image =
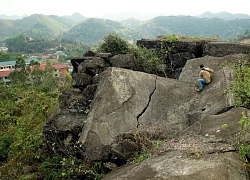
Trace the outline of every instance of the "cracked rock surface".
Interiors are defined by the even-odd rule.
[[[79,140],[82,144],[82,147],[92,160],[101,160],[112,161],[117,159],[127,161],[138,148],[134,142],[128,137],[132,134],[147,130],[157,134],[161,134],[165,141],[158,154],[141,163],[123,168],[108,175],[105,179],[195,179],[196,176],[201,179],[206,179],[205,177],[211,174],[210,179],[248,179],[244,167],[240,167],[241,162],[235,151],[235,147],[232,143],[239,129],[237,122],[241,117],[241,112],[245,110],[248,115],[248,111],[243,108],[234,108],[234,103],[230,91],[223,91],[230,86],[232,71],[230,68],[222,66],[223,62],[237,59],[237,54],[224,57],[206,57],[189,60],[183,70],[179,79],[177,80],[125,69],[113,67],[108,68],[99,83],[84,127]],[[200,62],[216,71],[212,76],[213,80],[201,93],[197,93],[195,89]],[[221,128],[223,124],[229,125],[226,130]],[[219,173],[216,173],[219,168]]]

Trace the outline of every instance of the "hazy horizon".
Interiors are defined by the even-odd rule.
[[[184,16],[203,17],[205,13],[206,14],[205,16],[210,17],[217,16],[222,13],[228,13],[234,15],[241,15],[241,18],[246,19],[244,18],[250,19],[250,15],[241,13],[234,14],[229,12],[222,11],[222,12],[215,13],[209,12],[211,11],[207,11],[200,14],[194,15],[171,15],[164,13],[149,13],[131,12],[124,12],[109,14],[93,17],[87,17],[78,12],[75,12],[70,15],[56,15],[58,16],[71,16],[77,13],[81,14],[83,17],[90,18],[95,18],[108,19],[116,21],[126,20],[130,18],[134,18],[142,21],[147,20],[160,16]],[[39,14],[45,15],[46,14],[38,13],[33,13],[35,14],[25,15],[21,15],[23,16],[17,15],[12,15],[0,14],[0,19],[10,19],[15,20],[30,16],[30,15]],[[227,19],[225,15],[221,15],[223,16]],[[207,14],[208,13],[212,13],[211,15]],[[232,19],[230,17],[230,15],[228,19]],[[239,18],[239,16],[236,16],[236,18]],[[56,14],[49,14],[51,15],[55,15]]]
[[[217,0],[212,0],[203,2],[196,0],[185,1],[181,0],[170,1],[162,0],[156,0],[152,2],[140,2],[129,0],[125,1],[105,0],[107,1],[95,0],[84,2],[80,0],[70,1],[72,2],[55,0],[54,1],[44,0],[43,1],[37,0],[7,0],[0,0],[0,13],[9,16],[28,16],[32,14],[56,15],[60,16],[71,15],[76,12],[77,12],[86,17],[101,17],[119,13],[120,14],[128,13],[133,14],[141,14],[146,16],[165,15],[184,15],[197,16],[204,13],[208,11],[214,13],[226,12],[234,14],[250,14],[249,9],[250,1],[244,0],[238,0],[237,3],[233,2],[221,2]]]

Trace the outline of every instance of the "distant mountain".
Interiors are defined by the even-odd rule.
[[[4,38],[12,36],[16,36],[19,34],[24,34],[25,36],[42,37],[56,37],[58,36],[69,29],[74,26],[74,22],[73,22],[68,19],[61,17],[53,15],[49,16],[40,14],[33,14],[33,15],[25,17],[21,19],[15,20],[1,20],[0,18],[0,39],[4,39]]]
[[[70,19],[70,20],[75,22],[78,23],[82,21],[88,19],[79,13],[77,12],[75,13],[74,12],[71,16],[67,15],[62,17],[69,19]]]
[[[14,20],[23,18],[23,16],[16,16],[18,15],[9,16],[2,14],[0,14],[0,19],[5,19]]]
[[[129,40],[135,40],[140,37],[137,33],[123,26],[121,23],[114,21],[106,19],[93,18],[89,18],[75,26],[67,32],[66,31],[62,37],[63,38],[73,40],[80,40],[86,43],[93,44],[95,44],[102,40],[105,35],[111,33],[116,33],[120,35],[122,37]]]
[[[75,13],[70,16],[63,16],[35,14],[16,20],[4,19],[0,19],[0,40],[10,37],[16,36],[22,33],[24,36],[53,38],[74,40],[80,40],[91,45],[95,44],[102,39],[106,34],[115,32],[120,36],[128,40],[133,40],[135,43],[138,39],[147,38],[155,38],[156,36],[172,34],[201,37],[217,37],[223,40],[231,40],[237,37],[238,35],[243,34],[247,31],[250,31],[250,19],[237,19],[225,20],[225,15],[229,13],[219,13],[220,17],[224,14],[224,18],[213,18],[211,13],[207,12],[198,17],[190,16],[158,16],[144,21],[133,18],[126,19],[119,22],[107,19],[95,18],[86,18],[79,13]]]
[[[140,26],[139,33],[144,35],[144,38],[148,38],[155,37],[160,35],[173,34],[188,36],[205,37],[218,37],[223,40],[227,40],[234,39],[237,35],[245,33],[245,31],[250,29],[250,19],[236,19],[227,21],[223,19],[215,18],[199,18],[191,16],[160,16],[152,19],[144,23]]]
[[[120,21],[121,24],[126,27],[132,30],[133,30],[137,31],[140,27],[142,25],[143,21],[133,18],[131,18],[124,20]]]
[[[220,18],[226,20],[242,19],[250,19],[250,15],[244,14],[234,14],[226,12],[214,13],[212,13],[208,11],[196,17],[201,18]]]
[[[13,30],[14,32],[14,29],[13,20],[5,19],[0,19],[0,40],[13,35],[12,32]]]
[[[162,15],[166,15],[167,14],[157,13],[151,13],[135,12],[119,12],[121,13],[116,13],[108,14],[96,17],[98,18],[105,19],[109,19],[115,21],[122,21],[128,19],[135,18],[133,19],[144,20],[148,20],[155,17]]]

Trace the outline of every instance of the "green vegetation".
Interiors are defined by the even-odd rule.
[[[237,106],[243,106],[249,108],[250,108],[250,85],[249,87],[250,81],[250,67],[249,69],[250,56],[248,55],[244,55],[246,56],[242,56],[234,66],[235,74],[234,79],[232,82],[232,87],[234,99]]]
[[[25,57],[20,53],[26,54],[41,55],[53,54],[57,51],[62,51],[65,53],[59,56],[59,61],[61,62],[65,62],[65,60],[72,59],[76,57],[81,57],[85,51],[86,51],[91,48],[90,47],[84,43],[80,41],[72,41],[64,39],[61,40],[48,38],[36,38],[26,37],[22,34],[19,35],[15,37],[6,38],[5,42],[8,48],[8,52],[1,52],[0,50],[0,61],[4,61],[17,60],[19,56],[20,57]]]
[[[144,38],[150,38],[158,36],[164,34],[179,34],[184,36],[211,37],[215,37],[219,38],[223,40],[230,40],[234,39],[239,34],[243,34],[249,27],[249,21],[245,19],[246,20],[240,19],[236,19],[228,21],[222,19],[214,18],[198,18],[190,16],[160,16],[152,19],[148,21],[140,26],[139,33],[143,35]]]
[[[0,176],[4,179],[16,179],[25,176],[25,171],[27,174],[27,169],[31,168],[36,168],[43,159],[45,155],[43,153],[45,146],[44,138],[42,132],[42,128],[44,124],[46,114],[45,109],[49,111],[55,108],[58,104],[57,99],[58,93],[56,92],[45,93],[36,87],[23,85],[22,86],[10,85],[8,87],[2,84],[1,86],[0,99],[0,134],[1,140],[0,142],[1,156]]]
[[[232,90],[236,105],[237,106],[245,107],[249,109],[250,107],[250,89],[249,85],[250,81],[250,68],[249,66],[250,58],[249,54],[242,56],[234,66],[233,65],[235,72],[234,79],[232,82]],[[249,171],[250,169],[250,145],[248,139],[247,141],[247,136],[249,136],[250,129],[250,121],[247,117],[245,112],[242,112],[242,117],[239,121],[239,126],[240,124],[241,129],[238,134],[237,139],[237,147],[241,158],[244,164],[247,168]]]
[[[79,41],[71,41],[64,39],[61,40],[48,38],[34,38],[26,37],[22,34],[19,35],[15,37],[13,37],[7,38],[5,41],[8,48],[8,52],[12,52],[12,53],[16,52],[20,52],[28,54],[31,53],[44,53],[42,54],[48,53],[52,53],[56,51],[54,50],[60,51],[64,51],[64,54],[65,52],[67,58],[72,58],[78,56],[82,56],[82,54],[90,47],[85,44]],[[10,58],[8,54],[3,54],[2,52],[3,57],[0,59],[5,58]]]
[[[130,51],[136,58],[138,65],[137,65],[141,71],[154,74],[158,74],[156,73],[161,70],[160,65],[161,62],[159,57],[155,50],[151,49],[136,47],[132,47]]]
[[[215,37],[224,40],[240,40],[243,38],[249,37],[249,29],[250,23],[248,19],[239,19],[227,20],[216,18],[198,18],[190,16],[159,16],[144,22],[137,20],[131,18],[122,22],[118,22],[106,19],[88,18],[77,24],[75,21],[64,17],[54,16],[48,16],[39,14],[35,14],[19,20],[0,20],[0,30],[1,28],[0,40],[4,40],[8,37],[14,37],[21,33],[26,37],[31,37],[34,39],[38,38],[42,39],[46,38],[53,39],[68,39],[72,41],[80,41],[90,46],[95,45],[107,34],[112,33],[116,33],[127,40],[131,40],[135,41],[142,38],[154,38],[160,35],[167,34],[179,34],[185,36],[210,37]]]
[[[240,130],[238,137],[238,141],[237,143],[240,156],[245,166],[250,170],[250,145],[248,140],[247,139],[247,135],[249,135],[250,129],[250,121],[247,117],[245,113],[243,111],[242,116],[241,120],[240,118],[239,124],[241,128],[241,132]]]
[[[113,55],[130,53],[134,55],[136,59],[137,63],[136,65],[138,69],[139,69],[144,72],[151,73],[157,73],[160,69],[159,64],[160,66],[160,59],[157,54],[155,50],[152,49],[142,48],[136,46],[128,43],[125,39],[121,38],[118,34],[112,33],[110,33],[105,36],[102,42],[99,43],[96,49],[97,52],[101,52],[110,53]]]
[[[250,39],[250,34],[249,30],[246,30],[244,34],[241,34],[236,37],[236,40],[241,41],[239,40]]]
[[[143,132],[135,133],[133,134],[133,138],[136,143],[140,148],[141,149],[137,152],[136,153],[132,159],[132,160],[134,163],[138,163],[143,161],[150,157],[153,154],[157,151],[160,146],[162,142],[162,141],[158,140],[161,139],[159,134],[159,137],[157,137],[157,132],[145,132],[141,131]]]
[[[135,41],[139,37],[137,33],[123,26],[122,25],[121,23],[114,21],[106,19],[90,18],[88,19],[87,19],[81,23],[75,26],[66,33],[64,33],[63,38],[73,40],[81,41],[90,45],[95,45],[108,34],[113,33],[117,34],[127,40],[133,40]]]
[[[50,163],[54,162],[54,157],[49,157],[47,153],[45,138],[42,132],[43,126],[46,120],[46,115],[58,106],[58,96],[61,90],[66,87],[68,88],[70,83],[68,77],[65,77],[63,82],[59,83],[58,77],[53,77],[53,68],[49,64],[47,69],[43,71],[39,70],[38,68],[31,72],[24,69],[24,59],[19,58],[16,65],[17,69],[10,76],[11,79],[10,84],[6,85],[0,82],[0,143],[0,175],[1,179],[50,179],[51,174],[43,171],[45,162],[50,161]],[[36,63],[30,63],[34,66],[40,66]],[[63,172],[63,167],[57,171]]]
[[[112,33],[105,36],[104,37],[103,42],[100,42],[97,49],[97,52],[102,52],[111,53],[113,55],[122,54],[126,54],[129,50],[129,45],[127,41],[120,37],[119,36],[118,34]]]
[[[9,61],[16,60],[21,57],[24,58],[28,58],[20,53],[10,53],[2,51],[0,51],[0,62]]]
[[[11,20],[6,22],[5,20],[0,20],[0,29],[4,28],[3,29],[3,33],[1,33],[0,38],[0,39],[4,39],[7,37],[17,36],[21,31],[25,36],[33,37],[44,38],[46,37],[53,38],[57,37],[61,35],[66,31],[70,29],[75,23],[72,21],[68,19],[62,17],[54,16],[50,16],[39,14],[33,14],[33,15],[25,17],[21,19],[15,20]]]

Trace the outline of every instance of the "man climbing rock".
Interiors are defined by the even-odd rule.
[[[200,66],[201,70],[199,74],[198,84],[198,88],[197,91],[200,92],[203,90],[203,86],[204,86],[210,83],[211,81],[211,74],[209,74],[214,72],[215,71],[207,67],[203,67],[205,66],[202,64]]]

